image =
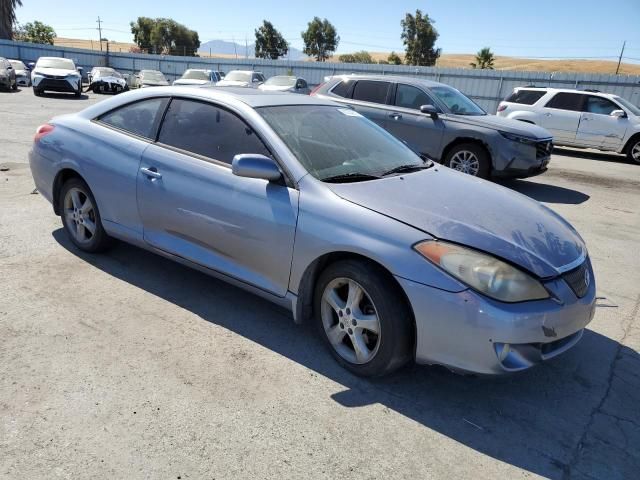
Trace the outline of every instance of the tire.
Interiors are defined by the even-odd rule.
[[[34,86],[33,88],[33,92],[35,96],[40,96],[42,95],[42,91],[41,91]]]
[[[379,377],[390,373],[406,364],[412,358],[413,346],[413,324],[411,312],[399,289],[382,269],[372,264],[356,260],[346,260],[333,263],[322,272],[315,287],[314,308],[316,324],[320,334],[335,359],[346,369],[357,375],[367,377]],[[360,300],[350,304],[349,292]],[[362,293],[361,297],[356,295],[359,288]]]
[[[12,88],[15,92],[16,91],[18,90],[18,86],[17,81],[14,81],[13,86],[12,84]]]
[[[75,96],[79,98],[80,97],[81,97],[83,91],[82,88],[82,82],[80,81],[78,85],[78,89],[75,93]]]
[[[449,168],[481,178],[485,179],[489,178],[491,168],[491,160],[486,150],[478,144],[472,143],[463,143],[453,147],[448,153],[443,163]]]
[[[640,137],[637,137],[631,141],[627,150],[627,156],[629,160],[637,164],[640,164]]]
[[[72,242],[80,249],[86,252],[95,253],[106,250],[111,245],[112,240],[106,233],[102,225],[99,211],[94,196],[85,182],[78,178],[71,178],[62,186],[58,200],[64,229]]]

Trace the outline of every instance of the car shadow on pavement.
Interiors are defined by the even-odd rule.
[[[504,186],[527,196],[540,202],[568,204],[581,204],[589,200],[590,196],[582,192],[568,188],[559,186],[541,183],[522,180],[504,180],[499,183]]]
[[[576,149],[565,147],[554,147],[553,154],[589,160],[598,161],[617,163],[631,163],[625,155],[614,153],[616,152],[603,152],[590,150]]]
[[[371,380],[356,377],[340,367],[326,349],[311,324],[295,325],[290,313],[258,297],[194,270],[133,246],[119,243],[105,255],[91,255],[81,252],[71,244],[63,230],[53,232],[54,239],[68,251],[104,272],[191,312],[206,321],[231,331],[338,383],[341,389],[330,398],[348,409],[379,404],[483,454],[542,476],[559,479],[586,473],[595,478],[630,478],[635,476],[638,457],[622,462],[620,450],[633,449],[633,438],[639,439],[640,413],[637,405],[640,388],[640,357],[638,353],[609,338],[588,330],[578,345],[558,358],[522,374],[500,378],[460,376],[442,368],[411,365],[386,378]],[[624,368],[613,369],[613,361]]]
[[[89,96],[83,93],[79,97],[72,93],[61,93],[45,92],[40,98],[51,98],[62,99],[75,100],[80,101],[89,99]]]

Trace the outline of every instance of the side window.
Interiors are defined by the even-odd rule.
[[[331,91],[331,93],[332,93],[341,97],[347,97],[347,95],[349,91],[350,83],[346,81],[342,81],[335,85]]]
[[[368,102],[383,104],[385,105],[389,84],[390,83],[381,81],[359,80],[354,87],[353,99]]]
[[[420,110],[420,106],[429,104],[435,106],[435,104],[429,96],[421,90],[415,87],[403,84],[398,84],[395,99],[395,105],[399,107],[411,109]]]
[[[97,119],[98,121],[107,125],[153,140],[155,139],[155,135],[160,118],[167,100],[166,98],[153,98],[128,104],[105,114]]]
[[[504,100],[508,102],[528,105],[532,105],[545,95],[547,92],[543,90],[527,90],[521,89],[516,91],[515,91],[509,96]]]
[[[584,111],[586,112],[605,115],[610,115],[612,111],[616,110],[620,110],[621,108],[609,100],[605,98],[593,96],[587,96],[585,104]]]
[[[581,111],[582,107],[583,99],[584,95],[574,93],[562,92],[557,94],[544,106],[548,108],[553,108],[572,111]]]
[[[231,164],[235,154],[249,153],[260,154],[270,156],[269,151],[249,126],[235,115],[223,109],[207,103],[178,99],[172,100],[163,122],[158,140],[161,143],[226,163]]]

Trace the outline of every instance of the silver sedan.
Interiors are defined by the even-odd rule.
[[[363,376],[385,375],[412,360],[425,364],[442,364],[456,371],[495,374],[521,371],[554,357],[577,344],[594,313],[595,281],[584,241],[566,221],[537,202],[499,186],[448,169],[420,157],[394,137],[353,110],[330,101],[298,95],[259,93],[251,90],[227,88],[162,87],[125,93],[90,107],[77,114],[58,117],[38,129],[29,159],[37,189],[51,202],[73,244],[87,252],[105,251],[115,237],[211,274],[290,309],[296,322],[314,321],[329,350],[346,369]]]

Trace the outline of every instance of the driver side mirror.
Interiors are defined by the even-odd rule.
[[[624,110],[620,109],[619,110],[615,110],[611,112],[610,116],[618,118],[626,118],[627,116],[626,112]]]
[[[421,113],[428,114],[434,120],[438,118],[438,110],[432,105],[428,104],[426,105],[422,105],[420,108]]]
[[[234,156],[232,163],[232,173],[237,176],[241,177],[263,179],[272,182],[278,181],[282,178],[282,174],[276,162],[272,159],[263,155],[257,154],[239,154]]]

